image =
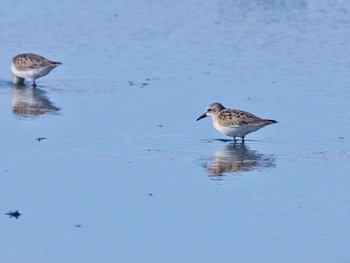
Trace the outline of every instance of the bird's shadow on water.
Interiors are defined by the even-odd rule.
[[[234,144],[233,140],[221,139],[216,139],[214,140],[210,140],[211,142],[216,141],[224,142],[226,144],[221,150],[213,151],[212,157],[207,158],[202,165],[210,177],[215,177],[222,176],[230,174],[236,174],[250,171],[258,169],[271,168],[275,167],[275,157],[271,154],[266,154],[260,153],[255,150],[250,149],[247,145],[247,140],[244,144],[240,142]]]
[[[55,105],[47,96],[45,91],[37,87],[30,87],[20,84],[12,84],[12,111],[15,116],[22,117],[35,117],[46,114],[56,114],[61,109]]]

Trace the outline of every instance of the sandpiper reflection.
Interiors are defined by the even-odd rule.
[[[210,161],[204,165],[205,168],[210,176],[220,176],[225,174],[237,172],[242,171],[249,171],[254,169],[271,167],[275,167],[275,158],[271,155],[267,155],[259,153],[255,150],[251,150],[243,144],[236,144],[230,143],[221,150],[215,151]]]
[[[46,92],[40,89],[36,88],[28,88],[23,85],[19,84],[14,84],[12,90],[12,110],[14,114],[19,116],[26,117],[33,117],[49,113],[55,113],[61,109],[56,107],[49,99],[45,94]]]

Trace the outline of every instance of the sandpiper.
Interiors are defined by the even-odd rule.
[[[25,54],[20,54],[14,57],[11,62],[12,79],[14,84],[23,84],[25,79],[30,79],[34,87],[36,86],[35,80],[46,75],[53,69],[63,63],[57,62],[53,62],[48,60],[41,56],[34,54],[27,53]]]
[[[234,109],[226,109],[222,104],[218,103],[212,103],[207,107],[206,112],[199,117],[197,121],[204,118],[208,116],[212,116],[213,120],[213,125],[217,130],[226,135],[233,138],[234,142],[236,142],[236,137],[240,137],[242,139],[242,143],[244,143],[244,139],[247,134],[254,132],[268,125],[273,124],[278,122],[274,120],[264,119],[260,118],[248,112],[240,110]]]

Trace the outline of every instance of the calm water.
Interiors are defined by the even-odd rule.
[[[48,4],[44,1],[16,1],[4,0],[0,11],[1,39],[0,66],[0,215],[0,262],[349,262],[350,223],[350,106],[350,46],[350,1],[287,0],[147,1],[58,1]],[[196,122],[208,104],[216,101],[228,107],[239,108],[280,122],[247,136],[246,145],[234,144],[213,128],[209,119]],[[37,82],[38,88],[12,86],[9,65],[11,57],[21,52],[33,52],[64,64]],[[4,214],[17,210],[23,214],[17,219]]]

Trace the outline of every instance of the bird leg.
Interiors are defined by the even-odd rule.
[[[235,145],[237,141],[235,135],[233,138],[234,143]]]
[[[241,138],[242,142],[243,145],[245,141],[244,136],[243,135]]]

